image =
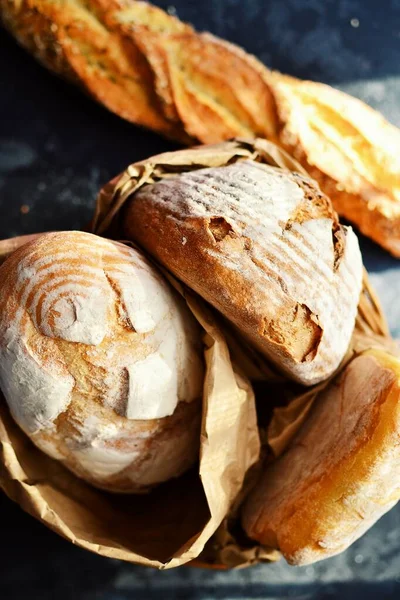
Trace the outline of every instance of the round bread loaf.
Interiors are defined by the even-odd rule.
[[[341,226],[329,200],[313,181],[301,175],[249,160],[242,160],[224,167],[200,169],[177,175],[143,187],[130,199],[124,217],[125,234],[140,244],[161,263],[213,305],[227,318],[265,355],[292,378],[304,384],[310,385],[325,379],[337,368],[347,349],[354,327],[362,280],[362,262],[357,239],[351,228]]]
[[[305,423],[285,453],[265,469],[260,482],[256,486],[244,506],[243,523],[246,533],[266,546],[279,549],[290,564],[304,565],[332,556],[344,550],[396,504],[400,497],[400,448],[399,443],[400,421],[400,361],[381,350],[369,350],[353,360],[317,399]]]
[[[61,232],[44,235],[14,252],[0,268],[1,291],[0,302],[0,384],[14,419],[40,449],[92,484],[110,491],[127,492],[139,491],[178,475],[191,466],[198,456],[202,390],[204,373],[200,328],[182,300],[157,271],[139,252],[124,245],[81,232]]]

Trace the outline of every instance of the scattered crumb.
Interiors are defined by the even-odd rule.
[[[187,241],[187,238],[186,237],[182,237],[182,244],[183,246],[186,245]]]
[[[175,6],[171,5],[167,7],[167,13],[172,16],[176,16],[177,15],[177,11]]]
[[[358,28],[360,24],[359,19],[355,18],[352,18],[350,21],[351,26],[354,28]]]
[[[25,215],[25,214],[29,213],[30,209],[31,208],[27,205],[25,204],[21,206],[20,209],[21,214]]]

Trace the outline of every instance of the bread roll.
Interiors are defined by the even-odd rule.
[[[129,201],[123,220],[126,235],[140,244],[167,268],[218,309],[267,357],[292,378],[304,384],[311,385],[326,378],[337,368],[347,349],[354,326],[362,279],[362,263],[357,239],[352,230],[341,226],[328,198],[322,194],[314,182],[300,175],[245,159],[225,167],[202,169],[178,175],[144,187]]]
[[[354,359],[341,374],[320,396],[311,410],[309,417],[285,454],[266,468],[261,479],[246,502],[243,513],[243,525],[249,537],[281,551],[288,562],[294,565],[305,565],[334,555],[344,550],[357,539],[385,513],[394,506],[400,497],[400,361],[381,350],[370,350]]]
[[[0,384],[14,419],[38,447],[92,484],[110,491],[128,492],[139,491],[180,474],[195,462],[198,453],[203,377],[200,330],[184,303],[140,253],[123,245],[81,232],[62,232],[44,235],[13,253],[0,268],[2,291],[0,299]]]

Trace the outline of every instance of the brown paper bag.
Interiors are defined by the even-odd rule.
[[[262,427],[269,421],[263,410],[283,401],[288,405],[276,410],[269,427],[260,430],[264,444],[263,454],[271,458],[270,445],[276,454],[283,450],[306,417],[310,406],[319,393],[330,382],[325,382],[304,393],[304,389],[288,382],[253,349],[240,340],[227,324],[192,293],[167,274],[171,282],[186,299],[188,305],[205,330],[207,372],[204,399],[200,466],[177,480],[166,483],[146,496],[116,496],[91,488],[34,447],[11,419],[4,403],[0,403],[0,486],[28,512],[71,541],[96,553],[161,568],[177,566],[198,557],[194,564],[214,568],[229,568],[278,559],[280,554],[248,540],[241,530],[238,517],[242,500],[257,478],[262,462],[258,461],[259,445],[253,393],[243,374],[248,374],[255,383],[259,398],[258,422]],[[250,158],[293,170],[304,171],[292,158],[265,140],[237,140],[219,145],[163,154],[132,165],[121,175],[105,186],[99,195],[92,229],[95,233],[121,238],[119,223],[124,202],[142,185],[180,171],[210,166],[222,166],[236,160]],[[346,361],[358,351],[362,333],[364,344],[379,343],[388,333],[384,317],[366,277],[354,336]],[[26,240],[0,242],[0,258],[18,245]]]
[[[156,182],[180,172],[202,168],[223,166],[239,160],[250,159],[306,174],[305,170],[285,152],[272,143],[262,139],[250,140],[239,139],[210,146],[204,146],[158,155],[131,165],[119,176],[103,187],[98,197],[94,220],[92,226],[95,233],[118,237],[122,235],[123,206],[144,184]],[[289,382],[277,372],[274,367],[243,339],[238,340],[238,335],[225,320],[220,320],[236,368],[252,380],[265,383],[259,387],[258,420],[265,457],[269,460],[283,452],[305,419],[319,392],[327,386],[336,374],[324,382],[304,392],[304,387]],[[238,522],[240,502],[254,483],[263,461],[259,462],[249,475],[236,502],[207,545],[200,558],[211,564],[219,564],[227,567],[244,566],[265,560],[277,559],[278,554],[245,538]],[[348,353],[337,371],[338,372],[359,352],[373,346],[393,348],[384,316],[378,300],[372,289],[365,272],[363,290],[360,301],[356,327]],[[275,408],[271,420],[270,407],[283,402],[284,406]],[[270,422],[269,427],[263,427],[263,419]],[[267,418],[263,413],[267,407]]]

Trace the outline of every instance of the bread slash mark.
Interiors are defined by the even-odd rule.
[[[268,338],[273,342],[282,346],[286,345],[286,349],[295,361],[303,363],[312,361],[315,357],[322,339],[323,331],[319,323],[318,317],[304,304],[297,303],[293,309],[280,315],[278,319],[272,320],[264,319],[264,324],[262,335]],[[303,331],[303,335],[299,336],[299,331]]]

